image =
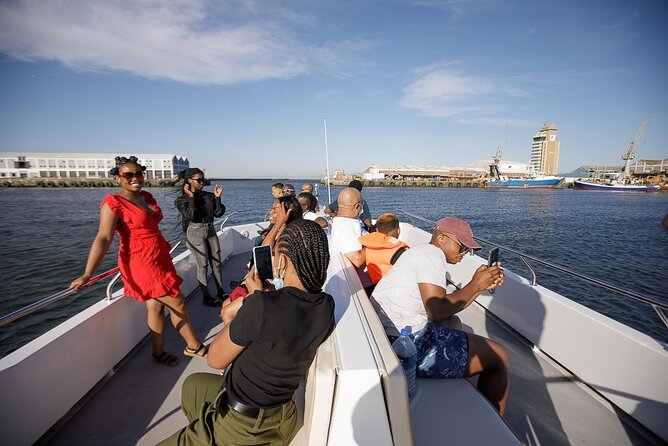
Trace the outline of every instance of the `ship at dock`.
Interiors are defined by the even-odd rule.
[[[641,181],[632,177],[630,171],[630,162],[635,158],[636,152],[636,147],[649,121],[649,117],[645,117],[635,135],[634,139],[630,142],[628,150],[622,157],[625,163],[622,170],[616,177],[601,181],[596,181],[595,179],[579,180],[574,181],[574,188],[581,190],[608,191],[623,192],[650,192],[659,191],[661,188],[657,185]]]
[[[502,149],[505,138],[506,129],[504,129],[503,135],[489,166],[490,179],[484,184],[488,188],[555,188],[564,182],[564,177],[543,174],[544,169],[556,171],[559,152],[559,142],[556,138],[557,125],[553,124],[545,124],[533,138],[531,157],[531,163],[527,166],[523,166],[513,174],[502,174],[500,170],[512,171],[512,165],[501,166]]]
[[[536,174],[525,178],[510,178],[502,176],[486,182],[486,188],[555,188],[565,181],[563,177],[549,176],[540,174]]]

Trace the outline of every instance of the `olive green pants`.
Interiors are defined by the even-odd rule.
[[[182,390],[182,409],[189,422],[187,426],[161,442],[159,445],[218,445],[222,446],[231,445],[287,445],[291,439],[296,425],[297,418],[296,407],[293,401],[285,404],[282,411],[265,418],[262,410],[257,418],[248,417],[228,408],[222,409],[220,413],[216,415],[215,408],[217,399],[225,392],[223,376],[207,373],[195,373],[186,378]]]

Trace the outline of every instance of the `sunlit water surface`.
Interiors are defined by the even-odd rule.
[[[417,188],[364,188],[363,193],[375,219],[380,213],[402,210],[433,220],[452,215],[468,220],[477,236],[610,283],[664,301],[668,301],[668,233],[661,225],[661,219],[668,211],[668,193],[614,193],[565,190],[508,190]],[[99,219],[99,205],[104,196],[117,189],[40,189],[4,188],[0,191],[0,279],[2,286],[0,314],[6,314],[63,289],[83,271],[91,242],[96,233]],[[668,331],[652,309],[540,266],[535,266],[539,283],[613,318],[662,340],[668,340]],[[104,294],[105,282],[10,324],[0,329],[0,357],[9,353],[102,298]],[[221,180],[224,187],[223,201],[227,207],[228,225],[263,220],[271,205],[270,180]],[[160,227],[168,241],[181,236],[177,212],[173,204],[176,195],[174,189],[150,188],[166,215]],[[525,277],[530,277],[527,269],[508,253],[501,252],[501,258],[506,267]],[[116,266],[117,238],[97,272],[101,272]],[[320,203],[327,203],[327,191],[320,187]],[[428,230],[428,225],[420,221],[412,222]],[[397,213],[401,220],[410,221],[407,216]],[[342,188],[332,188],[333,197]]]

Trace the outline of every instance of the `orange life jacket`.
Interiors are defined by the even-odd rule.
[[[389,237],[382,233],[378,232],[374,232],[369,234],[359,237],[359,241],[366,249],[366,262],[368,275],[374,284],[389,272],[393,265],[392,259],[396,255],[398,251],[408,249],[408,245],[402,241],[392,242]]]

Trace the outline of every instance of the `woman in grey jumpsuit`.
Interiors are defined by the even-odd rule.
[[[196,259],[198,281],[203,297],[203,304],[209,306],[220,306],[225,297],[222,285],[220,244],[213,226],[214,218],[223,216],[226,207],[220,202],[223,189],[221,185],[215,184],[213,193],[203,190],[206,181],[202,170],[197,168],[189,168],[180,173],[184,183],[181,195],[175,200],[175,204],[181,215],[183,228],[186,235],[188,247]],[[217,290],[217,299],[210,295],[207,283],[207,266],[211,264],[214,280]]]

